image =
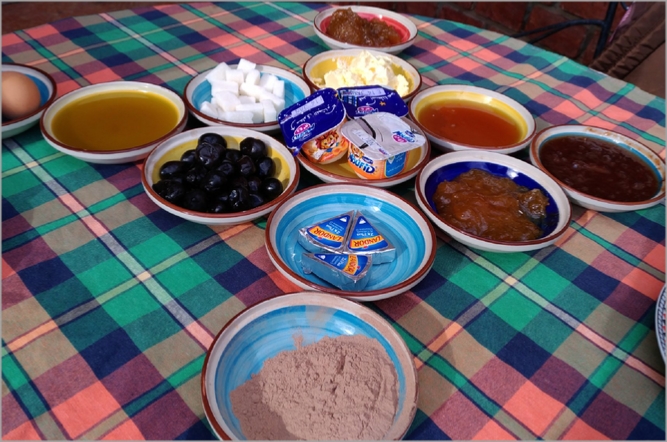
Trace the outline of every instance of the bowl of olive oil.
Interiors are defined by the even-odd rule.
[[[165,87],[144,82],[126,81],[113,81],[83,87],[68,93],[55,100],[46,110],[40,120],[41,130],[47,142],[57,150],[87,162],[107,164],[127,163],[140,160],[146,157],[155,146],[184,129],[187,121],[187,111],[182,98],[175,92]]]

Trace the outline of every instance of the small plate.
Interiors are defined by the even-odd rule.
[[[366,6],[357,6],[351,5],[326,9],[318,14],[314,19],[313,26],[316,34],[332,49],[353,49],[364,48],[371,49],[392,54],[396,54],[410,47],[415,41],[417,34],[417,27],[408,17],[382,8]],[[375,18],[379,19],[396,29],[401,36],[401,43],[393,46],[378,47],[378,46],[366,47],[343,42],[335,39],[326,34],[327,29],[332,16],[337,10],[350,8],[355,13],[361,17],[368,20]]]
[[[667,361],[667,310],[666,306],[667,296],[667,286],[663,286],[656,303],[655,322],[655,331],[658,344],[663,361]]]
[[[208,125],[223,125],[251,129],[263,132],[272,132],[281,130],[277,121],[254,124],[235,123],[216,119],[204,113],[199,110],[203,102],[211,100],[211,85],[205,78],[212,69],[201,73],[191,79],[185,87],[184,98],[187,107],[192,114],[201,122]],[[310,88],[301,77],[290,71],[280,68],[267,65],[257,65],[256,68],[261,73],[270,73],[274,75],[285,82],[285,108],[290,106],[310,95]],[[236,68],[237,65],[229,65],[230,68]]]
[[[8,121],[2,123],[2,139],[9,138],[19,134],[27,130],[38,123],[45,110],[56,98],[56,84],[53,78],[45,72],[37,68],[19,64],[7,63],[2,63],[2,72],[18,72],[27,76],[37,85],[40,95],[40,107],[32,113],[21,118]]]
[[[303,345],[312,344],[325,337],[335,337],[343,335],[360,335],[379,340],[395,366],[398,380],[398,408],[392,425],[383,439],[400,439],[406,434],[415,415],[417,407],[418,387],[417,375],[412,354],[401,337],[387,321],[370,309],[358,303],[338,297],[316,292],[301,292],[274,297],[248,308],[230,320],[217,335],[206,354],[201,373],[201,388],[204,412],[212,428],[220,439],[244,439],[238,418],[233,413],[229,393],[250,379],[251,375],[260,371],[265,361],[283,351],[296,350],[295,336],[303,336]]]
[[[313,289],[361,301],[371,301],[388,298],[405,292],[421,281],[431,269],[435,256],[435,231],[423,214],[404,199],[384,189],[354,184],[320,184],[296,193],[278,206],[268,219],[265,232],[265,243],[270,259],[283,275],[298,286],[308,290]],[[362,291],[345,291],[333,286],[314,275],[304,273],[301,264],[301,258],[305,250],[297,241],[299,229],[354,209],[360,210],[397,250],[397,257],[393,262],[373,266],[367,288]]]

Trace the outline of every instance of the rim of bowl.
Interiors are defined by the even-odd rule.
[[[362,51],[366,51],[376,57],[387,57],[391,59],[392,63],[400,67],[410,76],[413,83],[413,89],[404,96],[400,97],[406,102],[412,100],[418,93],[423,83],[421,74],[413,65],[397,56],[389,53],[376,50],[372,48],[350,48],[348,49],[333,49],[316,54],[309,57],[302,66],[302,75],[304,79],[313,92],[327,87],[328,86],[317,86],[312,80],[308,72],[310,67],[315,61],[315,59],[323,61],[329,58],[335,59],[341,56],[349,56],[353,57]],[[330,54],[334,52],[347,52],[348,54],[335,55]]]
[[[357,13],[362,12],[379,18],[383,16],[401,24],[408,32],[408,38],[395,45],[389,46],[370,46],[367,48],[379,50],[390,51],[411,43],[416,39],[418,31],[416,25],[405,16],[399,13],[382,8],[372,6],[356,5],[350,5],[346,6],[337,6],[323,10],[316,15],[313,21],[314,26],[316,31],[343,45],[352,45],[336,39],[327,35],[325,31],[321,26],[323,21],[334,14],[337,10],[350,8],[353,12]],[[355,48],[362,46],[353,45]]]
[[[218,119],[210,116],[202,112],[189,100],[187,92],[192,88],[192,83],[203,75],[211,71],[213,67],[196,75],[188,81],[184,89],[183,100],[187,109],[199,118],[210,122],[216,125],[220,125],[251,129],[266,128],[277,126],[279,129],[279,124],[278,120],[261,123],[236,123]],[[289,80],[302,90],[307,97],[310,93],[311,89],[309,84],[302,79],[299,75],[292,71],[282,68],[270,65],[257,64],[257,66],[267,67],[285,72],[294,76],[294,78]],[[297,84],[298,79],[304,84]],[[230,67],[238,66],[236,64],[231,64]],[[286,103],[285,107],[289,107]]]
[[[426,181],[429,176],[425,176],[426,167],[418,173],[415,189],[418,197],[435,221],[436,219],[443,224],[460,234],[477,241],[500,246],[511,247],[537,246],[555,239],[563,235],[570,225],[572,220],[572,212],[567,196],[560,187],[558,183],[552,180],[562,194],[561,196],[567,204],[564,207],[558,206],[558,211],[559,221],[565,211],[566,215],[566,221],[559,230],[555,230],[546,236],[532,240],[522,241],[501,241],[486,238],[469,233],[445,221],[435,212],[430,203],[422,191],[421,183]],[[493,152],[485,152],[493,157],[500,156],[496,159],[505,161],[509,163],[520,162],[533,168],[537,173],[547,180],[551,180],[551,177],[538,168],[529,163],[507,155]],[[461,154],[467,154],[471,152],[462,151],[449,153],[436,158],[429,164],[436,164],[438,159],[444,158],[448,155]],[[502,165],[509,168],[513,167],[501,162],[497,162],[486,159],[480,159],[476,162],[485,162]],[[465,160],[450,163],[468,162],[476,160]],[[440,165],[434,171],[447,165]],[[520,172],[524,175],[531,176],[523,172]]]
[[[282,157],[293,160],[295,172],[294,177],[288,185],[278,197],[260,206],[250,209],[238,212],[225,213],[219,214],[193,211],[176,205],[166,200],[156,193],[149,184],[147,176],[149,172],[146,164],[153,155],[157,155],[158,148],[164,143],[171,140],[176,137],[181,136],[185,137],[189,132],[196,131],[203,133],[216,129],[206,126],[177,134],[159,143],[149,154],[143,161],[141,177],[142,184],[145,190],[150,196],[174,211],[193,217],[197,217],[203,219],[215,220],[234,219],[240,216],[251,216],[265,210],[282,202],[289,197],[297,186],[300,179],[300,172],[299,163],[293,157],[287,148],[276,140],[263,133],[244,128],[233,128],[246,130],[254,132],[252,136],[260,138],[260,136],[271,138],[273,143],[280,145],[284,150]],[[226,126],[219,126],[223,131]],[[273,145],[272,148],[276,149]]]
[[[22,64],[14,63],[3,63],[2,66],[4,72],[5,67],[18,67],[34,71],[43,76],[48,83],[47,86],[50,85],[51,89],[49,96],[45,103],[32,112],[24,116],[1,123],[3,128],[10,125],[14,125],[28,119],[33,117],[41,112],[43,112],[56,100],[57,90],[57,86],[53,77],[44,71],[38,68]],[[21,72],[13,69],[7,69],[7,71],[17,72]]]
[[[566,193],[573,194],[575,199],[579,196],[602,203],[615,206],[627,208],[649,204],[656,203],[665,198],[665,184],[666,178],[664,174],[665,168],[665,161],[656,153],[646,145],[625,135],[615,131],[591,125],[574,125],[563,124],[552,126],[545,128],[538,132],[531,142],[530,147],[531,159],[536,167],[551,178],[566,191]],[[660,191],[652,198],[645,200],[633,202],[629,202],[615,201],[597,197],[591,195],[576,189],[568,185],[557,178],[542,164],[539,154],[539,147],[538,140],[541,136],[553,131],[560,130],[562,128],[569,128],[577,130],[584,130],[588,129],[601,138],[609,141],[614,144],[619,144],[604,133],[612,134],[620,139],[631,148],[634,143],[652,154],[652,158],[641,154],[645,158],[641,160],[646,162],[647,160],[655,165],[657,170],[662,171],[662,174],[658,176],[662,181],[662,185]],[[634,149],[629,153],[638,157],[641,155]],[[585,137],[585,133],[573,132],[570,134],[578,134]],[[652,161],[658,161],[658,166]]]
[[[398,291],[418,281],[426,275],[431,268],[435,259],[436,249],[436,237],[434,228],[427,218],[413,203],[402,197],[383,188],[374,187],[372,188],[384,194],[388,197],[384,202],[389,202],[391,198],[397,199],[415,211],[417,215],[422,217],[429,230],[429,236],[424,231],[425,243],[431,242],[431,250],[428,258],[425,262],[417,271],[404,281],[389,287],[374,290],[350,291],[337,288],[323,286],[304,278],[289,267],[276,251],[270,239],[270,226],[275,222],[274,218],[281,207],[288,201],[282,200],[271,213],[267,221],[265,231],[265,242],[266,248],[272,260],[294,279],[299,281],[313,290],[324,292],[328,294],[354,298],[358,300],[378,296],[388,292]],[[356,183],[324,183],[308,187],[295,193],[294,196],[312,192],[316,192],[322,188],[328,188],[336,186],[354,186],[361,192],[368,191],[369,186]]]
[[[527,108],[517,101],[510,97],[502,93],[482,87],[463,84],[453,84],[435,85],[420,91],[413,97],[408,110],[410,119],[416,123],[423,131],[434,138],[472,150],[482,151],[483,150],[492,152],[501,150],[517,148],[524,144],[528,143],[536,136],[537,126],[535,118]],[[464,90],[468,89],[473,93],[490,96],[514,108],[524,121],[528,127],[532,125],[532,131],[530,131],[518,142],[506,145],[498,146],[479,146],[456,141],[437,135],[425,127],[418,119],[413,110],[420,98],[442,91],[457,90]],[[530,116],[530,121],[527,121],[521,113],[523,111]]]
[[[320,296],[330,296],[326,293],[315,291],[301,291],[276,295],[270,298],[259,301],[245,308],[236,314],[223,325],[221,329],[216,335],[206,351],[205,358],[202,365],[200,380],[200,386],[204,411],[206,418],[214,429],[215,433],[224,440],[233,440],[231,436],[224,431],[215,417],[210,403],[206,385],[209,364],[212,351],[222,335],[240,317],[268,302],[275,302],[276,298],[285,299],[292,297],[314,295],[313,298]],[[407,432],[416,415],[419,392],[418,376],[414,360],[410,357],[412,353],[404,340],[392,327],[388,321],[368,307],[356,301],[340,297],[327,298],[328,302],[338,303],[343,305],[333,307],[351,314],[348,306],[359,307],[380,323],[384,323],[388,328],[389,333],[393,333],[394,340],[403,347],[400,349],[408,355],[408,359],[405,360],[412,369],[412,375],[414,379],[415,396],[409,399],[410,403],[415,405],[408,412],[407,427],[402,431],[402,435],[394,440],[401,439]],[[368,321],[360,317],[364,321],[374,328]],[[307,305],[319,305],[313,302]],[[398,357],[398,349],[394,350]]]
[[[102,157],[117,154],[135,152],[155,146],[161,142],[179,133],[181,128],[185,126],[188,116],[187,109],[183,100],[176,92],[166,87],[146,82],[118,80],[105,82],[88,85],[71,91],[61,96],[50,105],[41,116],[40,121],[40,128],[43,135],[49,142],[58,146],[64,150],[80,153],[84,153]],[[180,103],[183,108],[183,112],[175,126],[166,134],[154,140],[141,145],[123,149],[105,150],[104,151],[78,148],[65,144],[58,140],[46,127],[45,120],[51,113],[61,111],[55,107],[65,100],[71,98],[74,100],[94,94],[96,89],[101,89],[110,87],[109,91],[120,90],[147,90],[158,93],[169,100],[178,108]]]
[[[296,157],[301,164],[307,169],[313,173],[311,169],[317,170],[317,173],[321,174],[335,180],[340,180],[341,183],[347,183],[352,184],[357,183],[372,186],[395,183],[406,181],[414,176],[427,165],[430,159],[431,149],[430,140],[424,136],[426,143],[421,149],[424,151],[423,156],[411,169],[404,171],[393,177],[378,179],[366,179],[358,176],[350,177],[339,175],[322,168],[317,164],[311,161],[300,151]]]

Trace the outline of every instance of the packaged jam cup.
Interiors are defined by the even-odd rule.
[[[338,88],[338,97],[342,101],[349,119],[353,119],[377,112],[388,112],[400,117],[405,117],[408,113],[408,107],[405,102],[395,90],[381,86],[373,85],[369,86],[359,86]]]
[[[301,151],[312,162],[322,164],[334,162],[347,154],[349,145],[349,141],[342,136],[340,131],[342,126],[347,120],[344,106],[337,96],[336,90],[332,88],[325,88],[317,91],[280,112],[278,116],[278,121],[287,146],[296,155]]]
[[[348,158],[348,163],[357,176],[367,179],[381,179],[394,177],[404,171],[408,163],[409,155],[426,143],[426,137],[404,117],[399,117],[393,114],[385,112],[377,112],[346,122],[343,126],[341,131],[344,138],[348,140],[350,144]]]

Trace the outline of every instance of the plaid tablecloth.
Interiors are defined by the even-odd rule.
[[[265,220],[219,229],[191,223],[166,213],[150,201],[140,183],[141,164],[99,165],[85,163],[51,149],[37,127],[2,144],[2,436],[6,439],[209,439],[213,437],[203,414],[199,384],[204,354],[215,335],[233,315],[261,299],[299,290],[280,275],[267,256],[264,244]],[[532,253],[500,254],[476,252],[446,238],[439,239],[435,265],[423,282],[407,293],[368,305],[391,322],[413,351],[419,375],[419,408],[407,439],[665,439],[665,366],[659,353],[654,326],[655,301],[665,281],[665,206],[661,204],[645,211],[606,215],[574,206],[572,223],[565,237],[554,246]],[[313,31],[311,20],[326,4],[272,3],[174,4],[72,18],[2,36],[2,61],[36,66],[55,77],[59,95],[88,84],[121,79],[162,84],[181,93],[190,77],[223,61],[233,63],[241,58],[300,71],[307,58],[327,49]],[[426,85],[463,82],[499,91],[525,104],[540,126],[578,122],[613,129],[643,142],[664,156],[665,101],[560,56],[499,34],[443,20],[412,16],[420,32],[414,45],[399,55],[420,70]],[[392,190],[411,196],[415,180]],[[319,182],[304,171],[301,188]]]

